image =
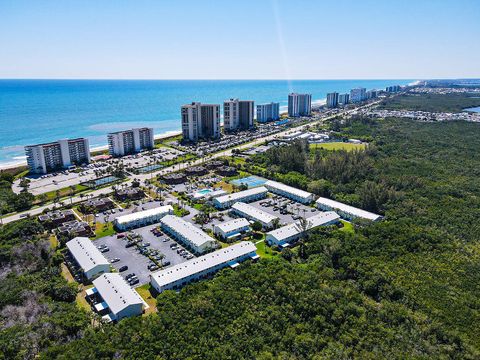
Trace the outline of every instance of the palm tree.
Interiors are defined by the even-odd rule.
[[[76,186],[75,185],[71,185],[70,187],[69,185],[70,201],[71,206],[73,202],[73,196],[76,189]]]

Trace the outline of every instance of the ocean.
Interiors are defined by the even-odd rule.
[[[24,162],[24,146],[66,138],[85,137],[89,138],[91,147],[106,146],[108,132],[143,126],[154,127],[156,135],[172,133],[180,130],[180,105],[194,101],[222,104],[225,99],[236,98],[253,100],[257,103],[280,102],[282,110],[286,109],[288,93],[292,91],[311,93],[314,101],[325,99],[327,92],[346,92],[355,87],[364,87],[368,89],[382,89],[389,85],[410,83],[415,80],[297,80],[293,81],[277,80],[0,80],[0,165]]]

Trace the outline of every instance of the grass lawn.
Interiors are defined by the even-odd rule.
[[[88,285],[84,287],[82,285],[82,287],[81,291],[78,292],[76,298],[76,303],[78,307],[83,309],[89,312],[91,311],[91,307],[89,303],[86,301],[85,297],[86,295],[85,290],[86,290],[93,287],[93,285]]]
[[[257,254],[262,258],[272,258],[279,255],[280,253],[271,249],[272,248],[268,247],[265,241],[263,241],[256,244],[257,250]]]
[[[152,295],[150,291],[150,289],[151,285],[147,283],[145,285],[138,287],[135,289],[145,302],[148,304],[149,308],[145,310],[144,316],[145,315],[147,315],[151,313],[156,312],[156,300]]]
[[[367,144],[360,144],[341,142],[332,142],[330,143],[314,144],[310,144],[310,148],[312,149],[321,148],[328,150],[341,150],[350,151],[357,150],[355,149],[361,150],[365,149],[366,145]]]
[[[58,241],[56,235],[50,235],[49,239],[50,245],[52,249],[56,249],[58,245]]]
[[[342,231],[352,233],[354,233],[355,232],[353,224],[347,221],[343,220],[341,220],[343,227],[339,230]]]
[[[115,234],[115,231],[113,227],[113,223],[109,222],[104,224],[100,223],[96,223],[95,228],[95,235],[96,235],[94,239],[96,239]]]
[[[66,187],[59,190],[59,197],[62,198],[72,195],[72,191],[70,187]],[[75,186],[75,190],[73,191],[73,195],[77,194],[83,191],[85,191],[89,189],[89,188],[83,185],[78,184],[76,185]],[[52,200],[57,196],[57,192],[55,191],[49,191],[51,192],[44,193],[47,197],[47,201],[51,201]],[[36,197],[36,201],[40,203],[40,197],[38,194]]]

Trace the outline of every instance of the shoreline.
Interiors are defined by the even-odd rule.
[[[18,167],[27,166],[27,162],[26,159],[24,160],[8,161],[4,162],[0,162],[0,171],[14,169]],[[166,139],[180,135],[183,132],[180,130],[173,130],[162,133],[158,134],[154,134],[154,140],[161,140]],[[99,146],[94,146],[89,149],[91,154],[108,150],[108,145],[103,145]],[[320,99],[312,100],[312,108],[317,108],[321,106],[326,104],[326,98]],[[281,113],[286,113],[287,106],[281,108]]]

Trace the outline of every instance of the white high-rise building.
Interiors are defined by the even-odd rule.
[[[377,91],[373,89],[366,92],[366,98],[368,99],[372,99],[377,98]]]
[[[339,94],[336,92],[332,92],[334,93],[327,93],[327,95],[326,106],[329,108],[336,108],[338,105],[338,98]]]
[[[193,103],[181,106],[182,126],[182,132],[184,140],[195,142],[202,138],[209,139],[216,139],[220,137],[220,105],[216,104],[202,104],[199,102],[193,102]]]
[[[343,94],[339,94],[338,99],[338,103],[342,105],[347,105],[349,102],[349,94],[347,93]]]
[[[78,138],[76,139],[64,139],[49,143],[25,146],[25,151],[29,168],[32,173],[47,173],[62,169],[74,165],[85,164],[90,162],[89,140],[85,138]]]
[[[260,104],[256,106],[256,118],[258,122],[264,122],[275,121],[279,119],[280,117],[279,109],[280,107],[278,102],[271,102],[273,103],[264,104]]]
[[[238,130],[246,130],[252,128],[254,124],[253,122],[254,116],[254,101],[246,100],[232,99],[224,101],[224,131],[227,132]]]
[[[288,95],[288,112],[289,116],[293,117],[306,116],[311,116],[311,94],[304,94],[292,93]]]
[[[351,89],[350,94],[350,102],[353,103],[358,103],[366,100],[367,99],[366,90],[365,88],[354,88],[356,89]]]
[[[148,128],[136,128],[129,130],[121,131],[108,134],[109,153],[113,156],[122,156],[154,148],[154,132],[153,128]]]

